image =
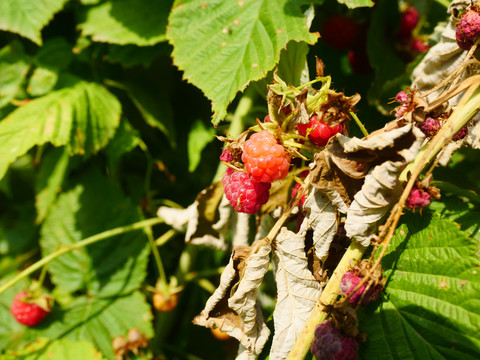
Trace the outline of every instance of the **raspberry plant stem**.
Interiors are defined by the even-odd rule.
[[[39,269],[48,264],[53,260],[60,256],[73,250],[81,248],[111,237],[132,231],[148,228],[154,225],[165,222],[162,218],[152,218],[150,219],[144,220],[128,225],[119,227],[102,232],[86,238],[80,241],[70,245],[61,247],[57,250],[49,254],[22,271],[12,279],[1,286],[0,287],[0,294],[2,293],[22,279],[28,276]]]
[[[354,112],[350,111],[350,114],[356,123],[357,125],[360,129],[362,133],[365,137],[369,135],[368,131],[366,129],[363,124],[358,117]]]
[[[339,295],[339,288],[341,280],[346,271],[351,267],[353,262],[361,259],[366,248],[354,241],[353,240],[349,247],[343,256],[322,292],[318,301],[311,313],[301,333],[299,334],[295,343],[286,360],[293,360],[304,359],[310,349],[311,344],[314,338],[314,332],[316,325],[324,321],[328,314],[322,310],[324,310],[325,305],[333,304]]]
[[[156,264],[159,275],[158,283],[160,284],[161,289],[162,293],[167,294],[169,293],[168,288],[169,290],[167,279],[162,260],[153,236],[152,227],[146,227],[145,229],[149,242]]]

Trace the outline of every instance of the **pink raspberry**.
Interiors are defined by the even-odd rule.
[[[414,188],[413,187],[406,202],[406,206],[411,209],[414,210],[418,208],[422,208],[427,206],[430,205],[431,201],[431,196],[429,192],[417,187]]]
[[[471,9],[464,14],[456,28],[456,40],[459,47],[465,50],[469,50],[475,42],[480,36],[480,14],[475,9]]]
[[[425,135],[429,137],[432,137],[436,135],[440,129],[441,128],[441,124],[439,120],[431,117],[428,117],[424,122],[420,128]]]
[[[454,136],[452,140],[455,141],[460,140],[466,137],[468,131],[467,126],[465,126],[461,129],[460,129],[458,133]]]
[[[317,325],[315,330],[313,342],[311,346],[311,351],[317,360],[355,360],[357,357],[359,348],[357,340],[353,337],[343,336],[340,330],[334,327],[331,321],[327,320]]]
[[[362,280],[363,278],[358,271],[354,270],[349,270],[342,276],[340,287],[340,291],[346,296],[350,295]],[[365,294],[360,304],[364,306],[374,301],[377,297],[382,288],[381,286],[371,286]],[[364,284],[349,298],[349,302],[354,305],[358,304],[364,292],[365,292],[366,284]]]
[[[258,133],[253,134],[244,144],[244,150],[242,155],[242,159],[245,165],[245,169],[256,182],[261,182],[270,183],[276,180],[285,178],[289,171],[291,157],[285,150],[283,146],[278,143],[274,136],[267,129]]]
[[[249,214],[253,214],[259,210],[261,206],[267,202],[269,197],[269,192],[271,185],[270,183],[259,183],[253,180],[250,175],[244,172],[234,171],[230,168],[228,168],[222,180],[226,197],[237,212],[241,212]]]
[[[405,91],[401,91],[399,92],[398,92],[395,98],[397,102],[404,104],[408,102],[410,98],[409,94]]]
[[[402,106],[396,111],[395,116],[396,118],[400,118],[405,115],[408,111],[408,107],[406,106]]]
[[[220,156],[220,160],[226,162],[231,162],[233,159],[233,157],[231,153],[230,149],[227,148],[226,150],[225,148]]]

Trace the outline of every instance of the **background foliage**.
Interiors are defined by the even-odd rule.
[[[234,115],[241,116],[245,128],[266,115],[265,91],[276,65],[283,79],[299,85],[306,60],[313,75],[316,55],[322,59],[336,89],[362,95],[358,115],[370,131],[381,127],[391,119],[391,98],[409,82],[409,73],[422,54],[402,51],[394,38],[399,25],[401,2],[355,0],[343,1],[308,1],[272,0],[255,1],[85,0],[4,0],[0,1],[0,284],[5,283],[22,269],[64,245],[72,244],[92,235],[154,216],[159,204],[187,207],[216,177],[221,144],[212,135],[224,135]],[[49,263],[45,286],[56,296],[56,307],[43,324],[31,330],[17,324],[9,312],[10,300],[29,283],[23,280],[0,295],[0,359],[43,359],[48,353],[59,359],[100,359],[115,359],[111,340],[136,327],[151,341],[140,357],[162,356],[169,359],[234,359],[237,343],[232,339],[219,343],[207,329],[194,326],[190,321],[201,311],[230,253],[184,244],[182,232],[161,224],[153,229],[167,278],[174,275],[184,287],[177,308],[167,313],[152,311],[152,296],[147,287],[156,285],[159,273],[148,243],[149,232],[141,230],[126,233],[69,253]],[[478,220],[479,154],[472,150],[461,150],[448,167],[437,171],[438,186],[446,191],[442,199],[424,212],[406,216],[383,266],[387,269],[388,290],[381,302],[369,307],[361,317],[361,329],[369,334],[361,349],[361,356],[367,359],[388,353],[391,358],[475,359],[480,353],[479,281],[476,272],[480,240]],[[346,14],[356,21],[363,34],[352,49],[336,49],[317,36],[326,20],[337,14]],[[412,0],[421,14],[419,33],[430,37],[431,44],[436,43],[435,26],[447,19],[446,1]],[[272,320],[274,284],[263,287],[265,318]],[[349,61],[349,50],[363,51],[366,63],[359,67]],[[352,125],[351,134],[360,136],[359,130]]]

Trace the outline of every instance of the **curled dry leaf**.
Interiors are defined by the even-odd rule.
[[[345,225],[345,229],[348,237],[353,238],[364,246],[368,246],[376,231],[378,223],[387,213],[394,204],[402,191],[402,186],[399,180],[399,176],[406,166],[413,160],[420,149],[425,135],[416,127],[411,124],[407,124],[401,128],[383,134],[381,139],[385,141],[385,135],[389,134],[391,136],[392,150],[392,158],[374,167],[367,175],[361,190],[355,195],[355,199],[348,210]]]
[[[270,359],[285,359],[289,353],[316,303],[320,295],[322,287],[320,283],[316,281],[312,273],[309,269],[305,247],[305,232],[298,234],[294,233],[283,227],[277,238],[276,248],[273,256],[275,267],[275,277],[277,285],[277,303],[274,312],[274,317],[275,333],[270,353]]]
[[[222,183],[218,182],[213,184],[199,193],[194,203],[185,209],[181,209],[164,206],[158,207],[157,216],[163,218],[165,222],[178,231],[186,232],[185,239],[186,243],[191,243],[199,245],[206,245],[225,251],[228,247],[225,241],[225,237],[229,229],[230,218],[232,214],[232,210],[223,194]]]
[[[271,248],[270,243],[260,239],[249,247],[239,247],[235,248],[230,260],[221,277],[219,286],[207,302],[205,308],[194,320],[195,324],[212,328],[217,328],[238,339],[252,357],[258,356],[269,337],[270,332],[264,321],[260,304],[257,298],[258,288],[263,281],[263,277],[268,270]]]

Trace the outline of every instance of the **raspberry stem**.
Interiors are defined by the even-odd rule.
[[[350,114],[356,123],[357,125],[360,129],[362,133],[365,137],[369,135],[368,131],[366,129],[363,124],[358,117],[353,111],[350,111]]]

